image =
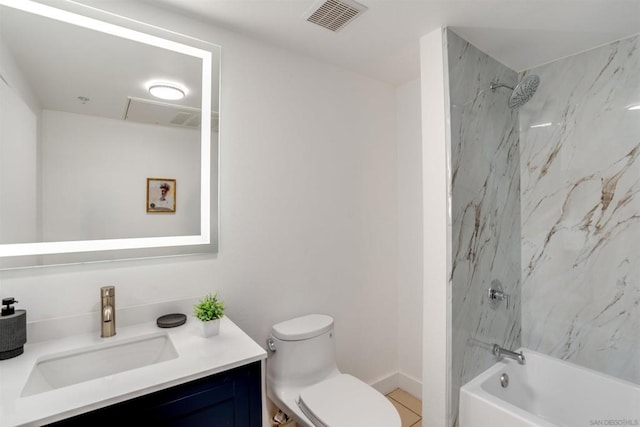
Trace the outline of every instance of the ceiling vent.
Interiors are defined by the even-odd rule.
[[[307,21],[314,23],[330,30],[336,32],[345,27],[350,22],[368,9],[367,7],[353,0],[321,0],[313,5],[313,7],[303,16]]]
[[[129,97],[125,109],[124,120],[168,126],[175,126],[184,128],[199,129],[201,122],[201,110],[194,108],[172,104],[164,102],[133,97]],[[218,131],[218,113],[212,110],[211,121],[211,127],[213,131]]]

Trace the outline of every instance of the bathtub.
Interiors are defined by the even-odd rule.
[[[576,427],[587,426],[640,426],[640,386],[530,350],[522,348],[527,363],[523,366],[510,359],[503,359],[460,388],[459,427],[479,427],[558,426]],[[506,373],[510,381],[506,389],[501,386],[501,376]]]

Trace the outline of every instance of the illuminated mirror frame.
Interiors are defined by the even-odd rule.
[[[211,101],[212,57],[211,52],[130,29],[27,0],[0,0],[0,5],[5,6],[78,26],[180,53],[202,59],[201,171],[201,196],[200,235],[113,239],[101,240],[66,241],[10,244],[0,244],[0,258],[34,255],[64,254],[69,253],[151,248],[173,247],[199,245],[207,245],[211,243],[210,212],[211,120]]]

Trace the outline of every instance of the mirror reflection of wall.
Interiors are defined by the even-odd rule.
[[[201,234],[202,145],[201,113],[202,109],[203,58],[196,56],[102,32],[0,5],[0,245],[22,243],[56,242],[197,235]],[[146,180],[150,177],[164,177],[175,179],[180,189],[175,211],[163,216],[146,211]],[[181,99],[163,100],[150,95],[149,88],[154,82],[178,86],[185,96]],[[217,50],[214,61],[213,102],[212,111],[217,110],[218,76]],[[217,147],[217,113],[213,113],[211,122],[213,147]]]
[[[42,237],[44,241],[82,240],[200,234],[200,203],[199,130],[164,127],[44,109],[42,124],[43,133],[42,156]],[[155,176],[175,178],[179,184],[181,193],[177,199],[177,208],[174,214],[161,216],[148,214],[146,208],[146,178]]]
[[[0,243],[17,243],[39,241],[41,235],[38,218],[39,207],[38,165],[37,116],[22,99],[7,84],[4,78],[0,82]],[[3,64],[6,62],[3,54],[0,59]]]

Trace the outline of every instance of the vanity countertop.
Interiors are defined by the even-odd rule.
[[[200,324],[190,316],[185,324],[176,328],[162,329],[157,327],[155,321],[119,327],[115,336],[101,339],[98,332],[84,333],[25,345],[24,354],[12,359],[0,361],[0,426],[5,427],[24,425],[40,425],[56,421],[89,411],[231,369],[249,363],[266,359],[266,352],[227,317],[222,317],[219,335],[211,338],[203,338],[200,333]],[[161,332],[168,334],[178,354],[178,358],[25,397],[20,396],[35,362],[44,356],[92,346],[108,345],[120,341]]]

